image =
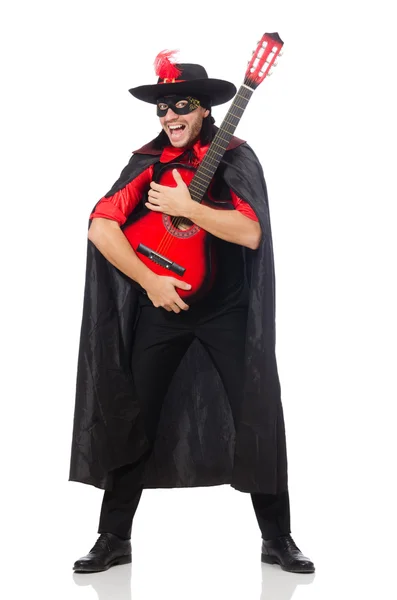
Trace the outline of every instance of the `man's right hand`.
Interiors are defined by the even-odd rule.
[[[152,273],[143,286],[153,304],[157,308],[162,307],[169,312],[179,313],[183,310],[188,310],[189,306],[183,301],[177,292],[176,288],[187,290],[191,289],[191,285],[184,282],[176,278],[168,276],[162,276]]]

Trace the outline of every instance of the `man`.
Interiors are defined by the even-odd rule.
[[[233,137],[211,183],[211,195],[218,204],[213,207],[194,202],[176,165],[197,167],[207,152],[216,131],[210,107],[229,101],[237,90],[232,83],[209,77],[201,65],[171,63],[169,54],[160,53],[156,60],[157,83],[129,90],[137,98],[156,105],[162,131],[156,139],[135,152],[111,190],[97,203],[90,216],[86,283],[79,356],[70,479],[105,488],[98,531],[100,535],[92,550],[73,565],[76,572],[101,571],[132,560],[130,538],[133,519],[144,487],[182,487],[227,484],[250,494],[262,536],[262,562],[278,564],[288,572],[313,573],[315,565],[299,551],[291,536],[284,423],[275,355],[275,302],[272,243],[265,182],[259,162],[247,143]],[[189,281],[155,272],[142,261],[127,239],[128,227],[149,211],[186,219],[211,234],[217,263],[215,281],[205,295],[191,304],[181,296],[190,289]],[[171,168],[176,187],[162,185],[158,180],[159,171]]]

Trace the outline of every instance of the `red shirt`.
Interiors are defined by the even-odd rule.
[[[150,183],[153,179],[154,166],[151,165],[131,181],[123,188],[110,197],[104,197],[100,199],[89,218],[101,217],[111,219],[117,221],[121,226],[125,223],[129,215],[142,199],[144,193],[149,189]],[[258,221],[257,216],[249,204],[240,198],[230,189],[232,203],[235,209],[253,220]],[[176,148],[172,146],[168,146],[164,148],[160,158],[160,162],[166,163],[176,159],[185,152],[186,148]],[[196,167],[200,163],[211,144],[203,145],[198,140],[192,148],[196,157],[194,162]]]

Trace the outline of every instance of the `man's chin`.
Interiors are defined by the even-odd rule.
[[[183,147],[187,145],[187,141],[183,141],[183,140],[176,142],[170,140],[171,145],[174,147],[178,148]]]
[[[179,140],[174,140],[170,137],[172,136],[168,136],[170,143],[172,146],[177,148],[179,147],[183,147],[188,144],[189,140],[189,138],[188,137],[184,137]]]
[[[193,145],[199,139],[199,135],[198,135],[193,138],[191,136],[180,140],[173,140],[168,136],[170,144],[174,147],[179,148]]]

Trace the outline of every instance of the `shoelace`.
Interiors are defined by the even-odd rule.
[[[286,536],[283,536],[282,539],[283,544],[285,548],[291,550],[301,553],[300,549],[299,549],[294,541],[290,535]]]
[[[105,549],[110,550],[110,547],[107,536],[103,534],[102,533],[94,545],[90,552],[93,552],[100,549]]]

